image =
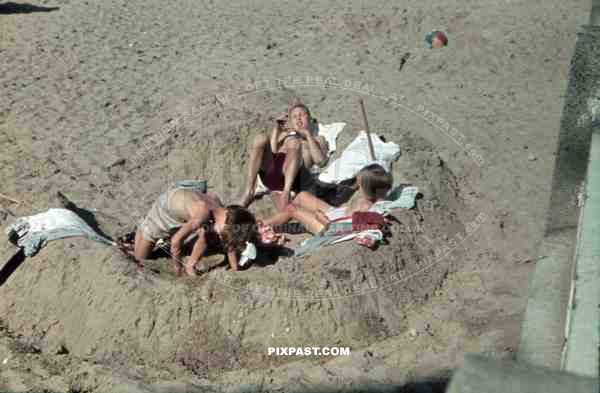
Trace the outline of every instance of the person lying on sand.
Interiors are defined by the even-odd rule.
[[[293,219],[299,222],[309,231],[313,233],[322,233],[327,229],[331,221],[350,216],[355,212],[366,212],[372,207],[374,203],[385,198],[393,185],[393,175],[377,164],[372,164],[359,171],[356,181],[360,195],[354,202],[338,207],[333,207],[322,200],[307,192],[300,192],[293,201],[293,205],[288,206],[285,210],[263,221],[264,225],[275,226],[282,225]]]
[[[212,192],[204,193],[197,190],[176,188],[163,193],[153,205],[149,212],[142,222],[135,236],[134,255],[137,261],[141,262],[149,257],[158,239],[168,238],[172,233],[170,252],[172,259],[172,265],[177,275],[181,275],[183,263],[181,259],[182,246],[185,239],[195,233],[197,237],[190,256],[185,264],[185,273],[195,276],[196,266],[209,246],[220,246],[228,256],[230,269],[235,272],[238,267],[238,252],[245,248],[247,242],[255,243],[257,237],[256,232],[256,221],[254,215],[246,209],[236,205],[224,207],[218,195]]]
[[[328,146],[327,141],[321,136],[317,136],[318,128],[311,116],[308,107],[299,103],[290,106],[287,115],[281,115],[275,118],[275,124],[272,130],[270,138],[263,134],[257,136],[249,148],[249,165],[245,191],[240,203],[245,208],[254,200],[257,173],[268,190],[279,212],[291,201],[291,192],[301,192],[301,177],[311,178],[307,173],[315,165],[322,165],[327,158]],[[288,128],[285,127],[286,117]]]

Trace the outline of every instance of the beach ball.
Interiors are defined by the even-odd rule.
[[[425,41],[428,48],[439,48],[447,46],[448,40],[446,34],[442,31],[434,30],[430,32],[425,36]]]

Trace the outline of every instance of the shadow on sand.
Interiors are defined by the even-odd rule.
[[[45,12],[49,12],[59,10],[59,7],[48,7],[40,6],[24,3],[18,3],[8,2],[6,3],[0,3],[0,14],[20,14],[24,13]]]

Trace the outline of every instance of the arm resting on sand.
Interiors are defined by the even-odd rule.
[[[230,249],[227,254],[228,258],[229,264],[231,271],[237,271],[238,269],[238,258],[236,250]]]
[[[171,239],[170,253],[173,259],[173,263],[182,263],[179,259],[181,255],[181,249],[184,239],[192,233],[192,223],[188,222],[183,225],[175,234]]]
[[[179,257],[181,253],[181,246],[186,238],[200,227],[201,223],[205,221],[208,216],[208,212],[205,205],[200,205],[193,208],[190,212],[191,219],[182,226],[174,235],[171,239],[171,254],[175,261],[179,261]],[[202,233],[202,240],[204,241],[203,231]]]
[[[197,240],[196,240],[191,253],[188,263],[193,265],[199,261],[203,256],[206,250],[207,246],[205,238],[205,234],[204,229],[201,229],[196,232],[198,236]]]

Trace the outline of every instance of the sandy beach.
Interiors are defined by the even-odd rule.
[[[524,1],[384,2],[246,2],[45,0],[37,4],[0,3],[0,193],[22,203],[0,198],[0,224],[3,228],[16,218],[57,207],[57,191],[94,214],[103,232],[112,237],[131,231],[171,180],[203,177],[227,204],[239,202],[248,162],[247,149],[253,137],[270,129],[269,115],[285,110],[291,101],[300,97],[321,123],[347,122],[337,141],[339,154],[364,127],[358,99],[365,101],[371,131],[399,145],[402,152],[393,172],[410,180],[423,194],[415,209],[397,212],[403,230],[375,252],[351,243],[325,248],[305,258],[281,256],[263,259],[238,274],[217,269],[220,276],[176,279],[162,257],[142,271],[114,249],[81,238],[53,242],[25,262],[0,289],[0,391],[179,391],[280,391],[284,389],[342,389],[365,384],[408,385],[425,379],[433,391],[443,391],[450,372],[460,366],[465,353],[474,352],[509,359],[517,352],[530,275],[538,258],[537,246],[542,238],[564,94],[577,29],[588,13],[588,2],[568,3],[552,0],[540,6]],[[268,356],[267,347],[349,346],[350,356]],[[434,50],[424,47],[424,35],[435,28],[447,32],[449,46]],[[274,211],[265,197],[250,207],[260,217]],[[0,242],[0,253],[6,261],[16,250],[7,240]],[[451,252],[437,253],[453,239],[461,239]],[[291,235],[293,245],[308,235]],[[400,273],[406,278],[395,282],[391,275]]]

